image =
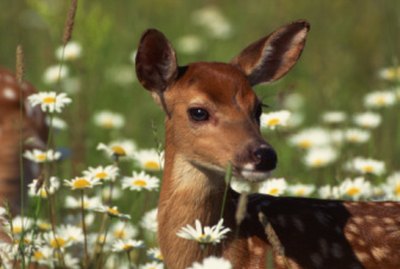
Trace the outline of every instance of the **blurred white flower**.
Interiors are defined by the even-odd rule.
[[[187,225],[183,227],[178,231],[177,236],[185,239],[192,240],[196,241],[201,244],[210,244],[208,243],[215,244],[220,243],[221,240],[224,239],[226,234],[231,230],[223,226],[223,219],[220,219],[217,224],[211,227],[209,226],[205,226],[203,227],[197,218],[195,222],[195,227],[190,226],[192,225]]]
[[[4,224],[4,228],[7,233],[15,235],[20,234],[21,234],[23,230],[28,230],[32,227],[33,221],[33,220],[27,217],[25,217],[17,216],[13,218],[11,222],[12,223],[12,227],[10,227],[10,223],[8,221]]]
[[[177,49],[181,52],[187,54],[193,54],[197,53],[203,49],[204,47],[204,43],[202,39],[199,36],[195,35],[186,35],[178,39],[177,44]]]
[[[132,158],[136,149],[136,144],[131,140],[125,139],[123,140],[113,141],[107,145],[101,143],[97,146],[97,150],[102,150],[107,153],[110,157],[125,157]]]
[[[106,110],[98,112],[94,115],[94,123],[98,126],[105,129],[118,129],[122,128],[125,124],[125,120],[122,114]]]
[[[262,113],[260,120],[260,124],[262,128],[270,129],[273,130],[280,126],[287,126],[287,124],[291,115],[290,111],[284,110],[280,110],[282,111],[278,111],[267,113]]]
[[[52,150],[43,151],[36,149],[31,150],[26,150],[23,155],[26,158],[34,162],[39,163],[49,162],[54,161],[60,159],[62,153]]]
[[[400,172],[395,172],[388,177],[386,182],[383,186],[383,188],[385,192],[387,198],[390,199],[398,201],[400,201]]]
[[[140,222],[140,226],[145,229],[154,233],[156,233],[158,229],[158,224],[157,219],[158,209],[156,208],[153,209],[145,213]]]
[[[154,262],[149,262],[145,264],[139,266],[139,269],[164,269],[164,264],[156,261],[152,261]]]
[[[100,197],[96,196],[92,197],[89,197],[85,195],[83,199],[83,205],[84,209],[88,210],[92,210],[97,207],[101,204],[101,200]],[[68,208],[73,209],[77,209],[81,208],[81,198],[79,197],[76,198],[72,196],[66,196],[65,201],[65,207]]]
[[[77,59],[80,58],[82,52],[82,48],[80,44],[79,43],[74,41],[69,41],[65,46],[65,48],[62,46],[57,49],[55,54],[56,54],[57,59],[60,60],[64,59],[66,61],[72,61]]]
[[[314,147],[316,148],[311,148],[306,154],[304,157],[304,163],[308,166],[313,168],[317,168],[326,166],[326,165],[330,164],[336,160],[338,156],[338,152],[334,149],[331,147]]]
[[[159,248],[151,248],[147,250],[147,256],[152,260],[159,261],[157,262],[162,262],[164,259],[162,254]]]
[[[193,263],[191,267],[187,268],[190,269],[231,269],[233,268],[230,262],[227,260],[221,257],[219,257],[211,256],[206,258],[201,262],[203,263],[195,262]]]
[[[101,193],[101,197],[102,197],[104,201],[108,201],[110,199],[111,191],[110,193],[111,189],[110,186],[105,186],[104,188],[103,186]],[[112,189],[112,197],[113,199],[117,199],[121,198],[123,194],[121,189],[118,185],[114,185]]]
[[[396,96],[394,92],[390,91],[386,90],[388,91],[378,91],[372,92],[368,94],[364,97],[364,105],[368,108],[378,108],[391,106],[395,104],[396,102]]]
[[[28,101],[30,102],[32,106],[40,105],[42,111],[45,112],[53,113],[54,112],[61,113],[63,108],[68,104],[69,104],[73,101],[65,94],[67,93],[61,93],[57,94],[56,92],[38,92],[40,93],[33,94],[28,97]]]
[[[162,169],[162,165],[164,158],[164,154],[163,152],[159,153],[154,149],[144,149],[146,150],[142,150],[135,152],[134,157],[137,161],[140,167],[141,168],[147,171],[159,171]]]
[[[354,179],[347,178],[340,184],[339,189],[340,195],[345,198],[349,198],[353,200],[359,200],[361,197],[366,198],[370,196],[372,189],[370,182],[366,181],[363,177],[358,177]]]
[[[108,81],[110,81],[120,86],[125,86],[129,85],[134,82],[136,77],[135,76],[131,65],[120,65],[118,66],[113,66],[107,69],[105,74]]]
[[[135,64],[136,60],[137,52],[136,48],[135,50],[131,52],[129,58],[132,63]]]
[[[59,130],[63,130],[67,129],[68,126],[66,122],[61,118],[53,116],[52,119],[48,116],[47,118],[46,116],[46,121],[47,125],[51,126],[56,129]]]
[[[60,186],[60,182],[58,178],[56,177],[49,177],[51,178],[47,182],[43,182],[42,186],[38,189],[38,185],[39,181],[38,179],[33,179],[32,184],[31,182],[28,186],[29,190],[28,192],[29,196],[39,196],[44,199],[48,197],[48,194],[53,194],[58,190]]]
[[[47,84],[51,85],[63,80],[64,79],[69,75],[69,70],[67,66],[63,65],[62,64],[62,68],[60,65],[55,65],[47,68],[43,76],[43,81]]]
[[[41,246],[33,250],[31,258],[33,262],[35,262],[41,265],[50,265],[51,262],[53,262],[53,251],[50,247],[46,246]]]
[[[309,184],[295,184],[293,185],[289,185],[287,189],[288,193],[291,195],[299,197],[307,197],[311,195],[315,190],[315,185]]]
[[[391,81],[400,80],[400,67],[388,67],[380,69],[378,74],[380,78]]]
[[[69,236],[65,234],[62,234],[57,230],[55,234],[51,231],[44,233],[43,236],[44,241],[47,245],[53,249],[64,249],[72,245],[73,241],[69,240]]]
[[[367,142],[370,138],[370,132],[362,129],[352,128],[344,131],[344,137],[347,142],[354,144],[359,144]]]
[[[129,239],[127,240],[118,240],[113,244],[112,249],[113,252],[129,252],[135,249],[144,247],[144,242],[141,240],[135,240]]]
[[[321,187],[318,190],[318,194],[320,198],[325,199],[338,199],[340,196],[339,186],[334,186],[326,185]]]
[[[381,115],[377,113],[369,112],[364,112],[366,113],[361,113],[354,115],[353,119],[355,124],[363,128],[367,128],[369,129],[376,128],[381,122]]]
[[[101,205],[97,207],[92,210],[102,213],[108,214],[109,216],[119,218],[123,220],[128,220],[131,218],[130,215],[121,213],[118,208],[117,206],[105,206]]]
[[[252,188],[252,187],[248,181],[241,180],[233,178],[232,179],[230,183],[230,187],[235,191],[239,193],[250,193]]]
[[[70,180],[64,180],[64,185],[70,187],[72,191],[73,190],[82,190],[90,188],[92,188],[97,185],[101,185],[102,183],[99,179],[95,179],[86,177],[76,177]]]
[[[297,113],[292,113],[288,120],[287,124],[287,128],[295,128],[299,126],[303,123],[304,119],[304,115],[299,112],[295,112]]]
[[[192,21],[196,24],[202,26],[206,29],[208,34],[215,38],[219,38],[224,39],[230,37],[232,34],[232,28],[230,24],[227,20],[217,8],[212,6],[209,6],[196,11],[192,15]]]
[[[283,178],[271,178],[273,179],[268,179],[267,181],[260,184],[259,190],[258,192],[262,194],[265,194],[275,196],[279,196],[283,194],[286,190],[287,186],[286,180]]]
[[[147,190],[152,191],[157,189],[159,185],[159,179],[153,176],[151,176],[142,171],[142,172],[139,173],[135,171],[134,170],[131,177],[124,177],[122,180],[122,187],[125,189],[129,188],[128,189],[136,191],[140,191],[144,189]]]
[[[67,240],[72,244],[78,243],[82,243],[84,239],[84,234],[83,236],[82,228],[80,227],[68,224],[69,225],[63,225],[58,228],[57,231],[58,234],[62,234],[66,239]]]
[[[109,230],[109,233],[114,237],[112,238],[123,240],[131,239],[137,236],[138,234],[138,229],[134,226],[128,222],[124,221],[119,221],[117,222],[112,224]]]
[[[291,111],[297,111],[301,109],[304,105],[305,101],[304,102],[304,98],[301,94],[297,93],[291,93],[284,98],[283,103],[283,107]]]
[[[87,170],[83,171],[83,175],[86,177],[92,178],[104,181],[115,181],[115,180],[119,173],[119,170],[117,166],[111,165],[110,165],[103,167],[104,166],[99,166],[94,168],[90,166]]]
[[[339,130],[335,129],[336,130],[332,130],[330,134],[330,137],[332,144],[338,146],[338,145],[342,145],[345,139],[345,132],[343,130]]]
[[[328,111],[323,114],[322,117],[323,122],[330,124],[336,124],[343,123],[345,120],[346,122],[347,117],[346,113],[345,113],[341,111]]]
[[[377,160],[369,158],[357,157],[356,157],[348,163],[349,169],[353,170],[362,174],[373,174],[378,176],[383,174],[384,172],[385,174],[385,163],[382,161]]]
[[[302,149],[308,149],[314,147],[320,147],[328,145],[330,142],[330,134],[327,130],[320,128],[317,127],[313,128],[305,129],[290,137],[289,142],[291,144]]]

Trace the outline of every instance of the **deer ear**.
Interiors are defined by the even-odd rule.
[[[141,84],[148,90],[159,95],[176,79],[178,72],[178,68],[176,56],[176,53],[167,39],[161,32],[155,29],[149,29],[142,35],[136,57],[136,71],[137,77]]]
[[[241,69],[246,75],[251,85],[273,82],[287,73],[294,65],[297,61],[304,47],[307,33],[308,33],[310,27],[308,22],[304,21],[297,21],[280,28],[273,32],[269,35],[251,44],[247,47],[236,57],[231,62],[231,63]]]

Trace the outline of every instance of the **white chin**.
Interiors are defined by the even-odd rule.
[[[266,180],[270,176],[271,172],[262,172],[256,171],[242,170],[240,173],[241,177],[246,180],[253,182],[258,182]]]

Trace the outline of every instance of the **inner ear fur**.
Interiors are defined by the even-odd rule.
[[[242,52],[231,61],[231,63],[243,71],[247,77],[251,85],[253,85],[272,82],[284,76],[296,63],[300,56],[305,44],[307,34],[310,28],[309,23],[303,20],[299,20],[287,25],[281,27],[267,36],[262,38],[246,47]]]

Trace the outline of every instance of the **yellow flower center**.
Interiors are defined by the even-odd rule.
[[[312,144],[311,143],[309,140],[302,140],[304,141],[300,141],[298,144],[300,148],[306,149],[310,148]]]
[[[112,119],[108,118],[106,120],[105,118],[103,122],[102,123],[102,127],[109,129],[114,127],[114,123]]]
[[[108,177],[108,174],[107,173],[102,171],[102,172],[97,173],[95,176],[97,179],[104,179]]]
[[[36,159],[39,161],[46,161],[47,157],[45,153],[41,153],[36,155]]]
[[[279,189],[277,188],[272,188],[271,190],[270,188],[269,194],[272,195],[278,195],[279,193]]]
[[[324,163],[322,159],[315,159],[314,161],[313,159],[312,166],[318,167],[324,164]]]
[[[125,251],[129,251],[133,249],[133,246],[130,244],[126,244],[123,246],[123,250]]]
[[[295,194],[298,196],[303,196],[305,194],[305,190],[303,189],[300,189],[296,190]]]
[[[56,236],[55,238],[51,239],[50,243],[51,247],[56,248],[61,248],[65,246],[67,242],[67,241],[60,237],[58,237]]]
[[[42,102],[45,104],[54,104],[56,100],[56,99],[57,98],[53,97],[48,96],[48,97],[43,98]]]
[[[267,125],[270,126],[275,126],[279,124],[280,122],[281,121],[277,118],[272,118],[271,120],[270,118],[267,122]]]
[[[85,178],[79,178],[75,180],[74,180],[73,184],[73,188],[78,189],[82,189],[87,188],[91,186],[91,184],[89,180]]]
[[[141,179],[137,179],[133,181],[132,184],[133,185],[139,187],[143,187],[147,186],[147,182],[145,180]]]
[[[117,208],[118,207],[114,207],[112,208],[108,208],[107,211],[109,214],[114,215],[119,215],[120,213]]]
[[[44,254],[40,251],[35,251],[33,255],[35,260],[38,261],[43,259],[44,258]]]
[[[114,154],[120,156],[126,156],[126,152],[124,148],[120,146],[116,145],[114,146],[111,147],[111,148]]]
[[[386,100],[384,96],[378,96],[376,100],[376,104],[380,105],[381,106],[386,104]]]
[[[397,184],[394,191],[396,195],[396,196],[400,196],[400,184]]]
[[[363,171],[366,173],[373,173],[375,169],[374,168],[372,165],[367,165],[363,167]]]
[[[47,192],[43,186],[41,189],[40,187],[39,194],[42,199],[43,198],[47,198]]]
[[[356,187],[352,187],[350,188],[346,191],[346,194],[349,196],[354,196],[360,193],[360,189]]]
[[[148,161],[144,163],[144,168],[150,170],[159,170],[160,168],[159,163],[155,161]]]
[[[125,231],[121,229],[122,230],[118,230],[114,231],[114,237],[120,239],[124,239],[126,237],[126,233]]]
[[[38,223],[38,225],[39,229],[44,230],[48,230],[52,227],[51,226],[49,223],[41,222],[42,223]]]
[[[22,226],[18,226],[14,225],[13,226],[12,230],[13,234],[20,234],[22,231]]]

